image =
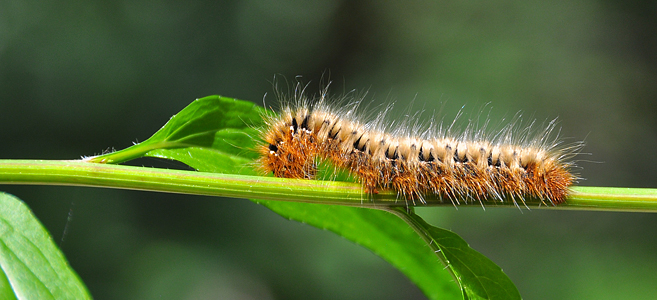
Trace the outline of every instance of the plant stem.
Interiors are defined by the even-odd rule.
[[[346,205],[363,207],[390,206],[406,206],[406,201],[399,199],[394,191],[386,190],[374,195],[365,194],[360,184],[342,182],[289,179],[270,177],[224,174],[93,163],[77,160],[60,161],[42,160],[0,160],[0,184],[64,185],[101,187],[228,197],[313,203]],[[657,212],[657,189],[590,187],[572,187],[573,191],[565,203],[555,207],[546,205],[536,200],[526,200],[527,206],[532,208],[559,209],[571,209]],[[427,206],[454,206],[450,201],[427,197]],[[516,206],[512,201],[486,201],[486,206]],[[480,206],[478,202],[468,200],[469,204]],[[417,203],[418,207],[425,205]]]

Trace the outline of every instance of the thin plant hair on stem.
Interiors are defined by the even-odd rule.
[[[410,205],[425,203],[424,196],[432,194],[458,205],[462,201],[478,201],[483,204],[484,199],[511,201],[517,206],[529,197],[554,205],[564,202],[569,193],[569,188],[579,178],[570,171],[575,164],[569,160],[578,153],[584,143],[579,142],[563,146],[554,119],[538,130],[534,120],[525,125],[518,114],[498,132],[490,133],[487,129],[489,122],[488,118],[480,127],[477,118],[460,131],[455,128],[456,120],[446,127],[441,124],[421,130],[422,126],[415,120],[417,113],[401,122],[388,122],[385,115],[393,108],[388,105],[381,113],[363,112],[359,109],[365,97],[355,97],[353,92],[335,99],[328,96],[328,85],[320,91],[319,96],[309,97],[305,90],[307,86],[297,83],[292,94],[277,93],[282,106],[279,114],[271,112],[264,115],[266,126],[261,132],[262,142],[257,149],[261,156],[256,163],[261,173],[273,173],[276,177],[316,179],[318,160],[328,160],[338,168],[346,170],[360,182],[368,193],[377,193],[381,189],[393,189]]]

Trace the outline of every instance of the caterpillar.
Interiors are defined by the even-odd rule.
[[[301,91],[297,91],[279,114],[264,115],[266,128],[261,131],[262,144],[257,147],[260,156],[256,163],[261,171],[278,177],[314,179],[317,175],[317,160],[328,160],[338,168],[345,169],[361,183],[367,193],[377,193],[381,189],[393,189],[408,203],[425,203],[425,197],[432,194],[442,199],[446,198],[456,205],[463,201],[473,200],[481,202],[489,199],[503,201],[510,198],[517,207],[517,199],[535,198],[554,205],[564,202],[569,192],[569,187],[579,178],[570,172],[574,162],[568,161],[583,144],[577,143],[567,147],[562,146],[558,136],[553,138],[556,120],[551,121],[544,129],[534,133],[530,128],[516,128],[519,122],[513,122],[488,139],[483,128],[464,130],[461,134],[451,135],[451,127],[447,130],[429,128],[420,134],[417,127],[402,126],[392,129],[384,121],[387,110],[371,120],[362,121],[362,115],[357,112],[360,100],[338,107],[330,101],[325,90],[318,98],[309,98]]]

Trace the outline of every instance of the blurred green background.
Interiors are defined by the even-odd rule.
[[[145,140],[173,115],[197,97],[216,94],[254,101],[274,103],[271,81],[277,73],[292,81],[299,74],[316,92],[323,74],[329,71],[336,95],[352,89],[369,90],[368,101],[397,103],[397,117],[414,100],[414,108],[439,113],[449,121],[464,104],[466,112],[475,112],[490,101],[493,122],[522,111],[527,119],[559,119],[566,141],[586,140],[585,154],[578,156],[583,186],[657,187],[657,32],[657,3],[650,1],[388,1],[186,1],[33,1],[1,0],[0,5],[0,158],[73,159]],[[0,186],[26,201],[52,234],[96,299],[424,299],[420,291],[396,270],[372,253],[331,233],[282,218],[247,200],[73,187]],[[657,214],[528,210],[474,207],[417,208],[431,224],[451,229],[502,267],[516,284],[525,299],[651,299],[657,294]],[[178,168],[182,166],[143,159],[139,164]],[[62,239],[70,210],[73,216]]]

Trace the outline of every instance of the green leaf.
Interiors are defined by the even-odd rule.
[[[263,109],[249,102],[218,96],[209,96],[196,100],[170,119],[165,125],[146,141],[122,150],[85,159],[86,161],[98,163],[119,163],[144,156],[149,156],[175,159],[187,156],[187,159],[201,161],[219,166],[217,171],[232,171],[228,173],[240,173],[238,169],[233,169],[226,161],[242,164],[247,160],[254,159],[258,155],[251,150],[254,141],[258,136],[257,126],[262,124]],[[193,154],[188,154],[186,150],[190,148],[194,149]],[[164,149],[177,149],[177,151],[161,151]]]
[[[450,272],[426,243],[418,237],[417,233],[401,219],[386,211],[362,208],[331,205],[298,203],[275,201],[255,201],[281,215],[291,219],[334,232],[352,241],[369,249],[396,267],[417,285],[429,299],[461,299],[461,293]]]
[[[398,268],[420,287],[430,299],[454,299],[459,298],[482,299],[520,299],[518,292],[505,274],[489,260],[469,247],[465,242],[452,232],[432,227],[417,216],[404,211],[381,206],[381,210],[342,206],[274,201],[254,200],[287,218],[332,231],[371,250]],[[212,96],[196,100],[174,117],[161,129],[150,138],[142,143],[120,151],[88,159],[93,162],[115,163],[142,156],[147,156],[178,160],[201,172],[241,174],[255,174],[252,164],[257,155],[254,150],[258,137],[257,126],[262,126],[264,110],[252,104],[218,96]]]
[[[61,252],[57,247],[48,233],[31,212],[20,200],[8,194],[0,192],[0,266],[2,270],[0,274],[0,299],[91,299],[90,295]]]
[[[431,226],[416,214],[407,212],[399,208],[393,208],[388,211],[396,214],[405,221],[425,240],[435,253],[451,270],[460,284],[468,299],[522,299],[516,287],[502,270],[488,258],[473,249],[460,237],[451,231]]]

